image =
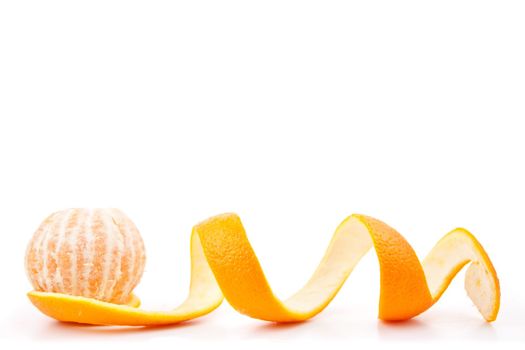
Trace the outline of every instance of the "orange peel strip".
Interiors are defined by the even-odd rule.
[[[322,311],[335,296],[361,258],[373,247],[377,253],[380,269],[380,284],[379,319],[393,321],[407,320],[425,311],[438,301],[454,277],[466,264],[471,263],[466,273],[465,286],[468,294],[486,321],[494,321],[498,315],[500,300],[500,289],[496,272],[486,252],[473,235],[464,229],[453,230],[437,243],[430,253],[421,263],[407,241],[395,230],[379,220],[362,215],[353,215],[344,220],[337,228],[322,260],[306,285],[290,298],[282,301],[276,297],[268,283],[258,260],[249,242],[239,217],[234,214],[221,214],[194,226],[191,238],[191,256],[192,262],[190,290],[188,298],[176,309],[162,312],[148,311],[137,308],[139,301],[134,295],[126,305],[119,305],[81,297],[57,293],[31,292],[28,295],[33,304],[45,314],[58,320],[88,324],[146,326],[172,324],[192,319],[209,313],[220,305],[224,297],[237,311],[251,317],[272,322],[297,322],[307,320]]]

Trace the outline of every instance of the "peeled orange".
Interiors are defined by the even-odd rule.
[[[26,254],[26,268],[28,276],[35,290],[81,296],[119,304],[125,303],[129,300],[131,292],[138,283],[143,273],[145,262],[144,244],[138,230],[130,219],[118,209],[70,209],[51,214],[38,228],[28,246]]]

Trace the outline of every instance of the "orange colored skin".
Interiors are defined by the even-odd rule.
[[[379,220],[370,217],[358,215],[359,219],[366,225],[369,230],[373,240],[380,267],[381,278],[380,285],[379,319],[393,321],[409,319],[423,312],[432,306],[433,301],[427,286],[424,273],[418,258],[409,243],[395,230]]]

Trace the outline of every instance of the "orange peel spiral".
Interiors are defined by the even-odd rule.
[[[388,321],[407,320],[425,311],[438,301],[456,274],[470,262],[465,279],[465,286],[468,294],[485,320],[489,322],[496,320],[500,303],[500,289],[497,274],[485,250],[472,234],[461,228],[455,229],[443,237],[421,263],[409,243],[395,230],[379,220],[367,216],[354,214],[345,219],[337,228],[322,260],[308,282],[300,290],[284,302],[276,297],[267,281],[256,255],[249,242],[240,219],[236,214],[223,214],[208,219],[196,225],[191,233],[191,278],[189,296],[179,307],[169,311],[149,311],[138,308],[140,301],[133,294],[127,304],[117,304],[84,297],[58,293],[35,291],[28,293],[29,299],[44,314],[61,321],[101,325],[153,326],[171,324],[189,320],[210,313],[219,306],[224,298],[240,313],[258,319],[275,322],[300,322],[313,317],[323,310],[335,296],[361,258],[373,247],[377,254],[380,270],[380,285],[379,318]]]

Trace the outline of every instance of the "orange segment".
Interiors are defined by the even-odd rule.
[[[236,310],[251,317],[274,322],[294,322],[306,320],[321,312],[335,296],[360,259],[373,247],[379,260],[381,286],[379,306],[379,318],[386,320],[406,320],[419,314],[433,305],[443,293],[456,273],[468,262],[472,262],[467,272],[465,288],[487,322],[494,320],[498,312],[500,295],[497,275],[485,251],[472,235],[462,228],[452,231],[439,242],[422,264],[409,244],[398,232],[381,221],[362,215],[353,215],[344,220],[337,228],[322,260],[310,279],[295,295],[284,301],[277,299],[268,283],[258,260],[249,242],[240,219],[236,214],[223,214],[209,219],[195,226],[191,238],[192,276],[189,298],[177,309],[165,312],[154,312],[92,299],[55,293],[31,292],[28,297],[45,314],[60,320],[94,324],[133,325],[155,325],[179,322],[201,316],[214,310],[221,303],[223,295]]]

